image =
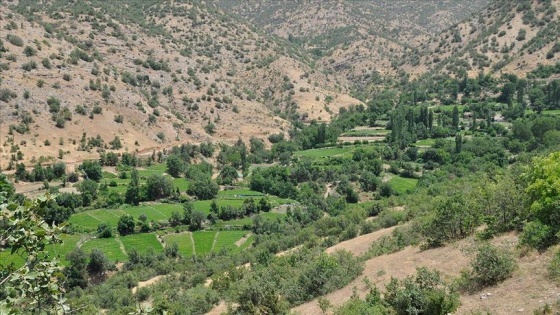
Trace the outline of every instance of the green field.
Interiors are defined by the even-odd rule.
[[[414,190],[417,184],[418,180],[419,179],[409,178],[405,178],[398,176],[393,176],[389,181],[389,183],[394,190],[398,193],[400,194],[404,194],[408,191]]]
[[[149,234],[143,233],[145,234],[136,234],[125,236],[120,238],[128,254],[133,250],[135,250],[139,253],[148,253],[152,248],[156,252],[162,252],[163,248],[161,244],[153,233],[147,233]]]
[[[560,110],[546,110],[542,111],[543,114],[554,115],[560,115]]]
[[[193,232],[193,237],[195,244],[195,251],[197,255],[203,255],[208,253],[212,251],[215,236],[217,232],[213,231],[196,231],[198,232]]]
[[[254,191],[247,188],[243,189],[241,189],[223,190],[218,192],[218,199],[227,199],[238,198],[251,197],[256,198],[261,197],[266,195],[260,192]]]
[[[438,110],[445,111],[453,111],[453,107],[457,106],[459,113],[462,113],[466,106],[464,105],[441,105],[439,106],[434,107],[434,111],[437,112]]]
[[[218,227],[237,226],[252,225],[253,219],[252,217],[246,217],[244,218],[227,221],[218,221],[215,226]],[[270,220],[274,220],[277,218],[281,218],[285,216],[285,214],[270,212],[266,212],[268,213],[261,212],[260,215],[264,218]]]
[[[236,249],[240,248],[234,244],[249,232],[245,231],[220,231],[217,236],[216,241],[213,248],[212,247],[212,252],[217,252],[223,249]]]
[[[347,146],[345,147],[333,147],[317,149],[313,149],[295,152],[294,155],[297,156],[314,158],[329,157],[338,155],[342,155],[351,152],[356,148],[353,146]]]
[[[187,232],[175,234],[169,234],[162,237],[167,246],[174,243],[178,245],[180,254],[186,257],[192,256],[195,252],[198,255],[203,255],[212,252],[217,252],[223,249],[230,249],[235,251],[244,249],[251,245],[254,240],[252,236],[248,238],[246,242],[238,248],[235,243],[250,232],[244,231],[233,230],[231,231],[205,231]],[[194,245],[191,240],[191,235],[194,242]]]
[[[344,133],[340,136],[353,137],[359,137],[378,136],[384,136],[391,132],[389,131],[391,130],[381,129],[361,129],[357,130],[351,130]]]
[[[167,247],[168,246],[174,243],[178,244],[179,251],[182,256],[187,257],[192,256],[194,247],[191,238],[191,232],[186,232],[184,233],[164,235],[163,239]]]
[[[101,239],[96,238],[89,240],[82,244],[81,249],[85,251],[88,255],[94,249],[98,249],[102,251],[106,255],[109,260],[116,262],[120,262],[125,261],[128,257],[121,250],[119,242],[114,238],[105,238]]]

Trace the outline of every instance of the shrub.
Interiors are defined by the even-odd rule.
[[[2,88],[4,89],[0,89],[0,101],[7,102],[8,102],[12,99],[17,97],[17,94],[14,92],[6,88]]]
[[[470,264],[472,270],[468,271],[463,271],[460,279],[459,280],[459,288],[466,291],[473,291],[481,289],[483,287],[498,284],[511,276],[516,267],[516,264],[511,253],[504,249],[496,247],[488,243],[484,243],[475,249],[475,255]]]
[[[11,44],[19,47],[23,47],[24,43],[22,38],[16,35],[10,34],[8,34],[7,37],[8,42],[12,43]]]
[[[407,278],[401,281],[393,278],[387,286],[387,291],[385,295],[385,299],[389,305],[391,305],[399,315],[410,314],[427,314],[442,315],[452,313],[457,309],[460,303],[458,294],[445,285],[438,271],[431,271],[425,268],[418,268],[415,276]]]
[[[98,225],[97,230],[97,234],[99,238],[108,238],[112,237],[112,231],[111,226],[105,223],[102,223]]]
[[[34,48],[30,46],[26,46],[24,49],[24,53],[27,57],[31,57],[36,55],[37,54],[37,50]]]
[[[118,222],[117,231],[118,229],[119,234],[124,236],[130,234],[134,233],[135,224],[134,219],[129,215],[125,215],[121,216]]]
[[[37,63],[34,61],[29,61],[29,62],[22,64],[21,68],[25,71],[29,71],[33,70],[37,68]]]
[[[537,220],[527,223],[524,227],[523,232],[520,237],[520,244],[529,246],[535,248],[539,250],[543,250],[553,244],[555,237],[553,230],[550,226],[544,224]]]

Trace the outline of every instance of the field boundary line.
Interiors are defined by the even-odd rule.
[[[152,206],[150,205],[149,207],[156,212],[160,214],[165,218],[168,218],[168,216],[164,214],[163,213]]]
[[[122,253],[126,256],[128,256],[128,254],[125,247],[120,238],[120,237],[116,236],[118,237],[115,237],[115,239],[119,245],[119,247]]]
[[[220,231],[217,231],[214,237],[211,249],[210,248],[210,252],[213,252],[214,250],[215,245],[217,241],[218,237],[220,233]]]
[[[194,240],[193,235],[193,233],[191,232],[189,232],[191,242],[193,250],[193,256],[196,256],[196,249]]]
[[[105,222],[101,220],[92,215],[91,213],[87,212],[86,215],[100,222],[104,223]]]

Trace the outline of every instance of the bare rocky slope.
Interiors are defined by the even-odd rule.
[[[286,119],[295,116],[326,121],[342,107],[361,103],[347,94],[349,84],[343,79],[314,70],[306,61],[305,55],[256,32],[246,25],[228,17],[222,12],[195,1],[122,1],[109,3],[104,1],[52,1],[41,3],[34,1],[2,2],[0,13],[0,70],[2,96],[0,102],[0,132],[2,144],[0,167],[6,167],[11,155],[21,150],[24,162],[31,163],[43,156],[43,160],[55,159],[61,149],[67,161],[98,157],[97,149],[111,149],[109,142],[119,136],[123,151],[150,152],[154,149],[187,142],[247,140],[253,136],[265,139],[271,133],[288,132]],[[87,141],[98,136],[104,143],[87,148],[80,142],[84,136]]]

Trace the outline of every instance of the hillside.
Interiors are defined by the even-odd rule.
[[[464,21],[453,26],[420,46],[417,53],[402,55],[401,64],[403,70],[416,76],[428,71],[457,74],[461,70],[465,70],[472,78],[480,72],[487,73],[511,73],[524,77],[529,72],[536,69],[540,65],[553,65],[560,60],[560,43],[558,36],[560,29],[559,11],[560,1],[537,1],[528,0],[524,1],[496,1],[481,12]]]
[[[268,134],[288,131],[287,117],[295,116],[326,121],[342,107],[360,103],[344,93],[349,89],[345,80],[314,71],[305,61],[305,56],[254,31],[250,27],[198,2],[176,1],[122,1],[110,5],[102,1],[54,1],[41,4],[34,1],[3,2],[1,14],[2,34],[0,67],[2,98],[0,131],[3,145],[0,167],[6,167],[11,154],[21,151],[25,162],[41,158],[54,159],[62,149],[66,162],[98,157],[96,150],[109,148],[108,143],[118,136],[122,147],[117,151],[146,152],[186,142],[247,140],[253,136],[265,139]],[[96,138],[99,134],[103,144],[80,145],[81,139]]]
[[[317,0],[305,1],[260,1],[218,0],[217,4],[228,12],[232,12],[269,33],[286,39],[297,47],[301,47],[313,55],[321,67],[329,69],[358,83],[374,79],[376,74],[395,74],[396,70],[392,65],[398,62],[401,55],[407,55],[415,51],[417,47],[435,37],[443,30],[477,12],[490,3],[490,0],[462,1],[322,1]]]

